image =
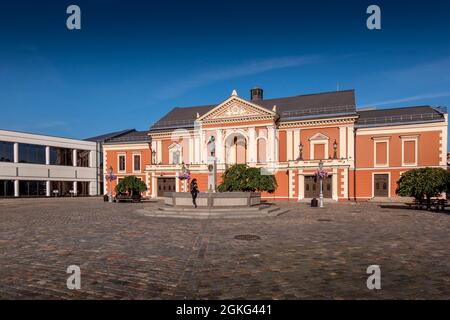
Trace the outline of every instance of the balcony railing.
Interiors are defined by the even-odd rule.
[[[309,107],[296,110],[288,111],[281,112],[281,116],[285,118],[298,117],[314,115],[323,114],[329,114],[352,113],[357,111],[354,105],[346,105],[342,106],[338,106],[320,107]]]
[[[406,115],[392,116],[376,117],[361,119],[358,120],[357,125],[360,126],[379,125],[396,123],[413,122],[427,121],[440,120],[444,118],[442,114],[436,113],[426,113],[422,114]]]

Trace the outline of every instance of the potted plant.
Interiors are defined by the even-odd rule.
[[[127,176],[120,180],[120,181],[115,188],[115,191],[117,195],[116,198],[118,201],[125,200],[130,200],[133,202],[139,202],[141,199],[141,193],[146,191],[147,187],[145,183],[141,180],[134,176]]]

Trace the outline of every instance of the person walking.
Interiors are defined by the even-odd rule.
[[[194,178],[191,183],[190,186],[190,192],[191,194],[194,207],[197,208],[196,199],[199,192],[197,182],[198,181]]]

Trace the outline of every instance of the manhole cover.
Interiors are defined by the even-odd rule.
[[[318,219],[319,222],[331,222],[334,220],[328,219]]]
[[[251,241],[256,240],[260,240],[261,238],[259,236],[250,234],[245,234],[243,235],[236,235],[234,238],[234,239],[239,240]]]

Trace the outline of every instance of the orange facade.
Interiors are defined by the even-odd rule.
[[[196,178],[201,192],[208,191],[208,167],[213,155],[217,165],[217,184],[219,184],[224,170],[235,163],[245,163],[274,174],[279,188],[272,194],[262,193],[266,199],[301,201],[318,196],[318,185],[314,176],[321,161],[329,176],[324,183],[324,195],[337,201],[366,200],[376,197],[395,197],[396,183],[402,173],[415,168],[428,167],[446,167],[447,141],[447,115],[430,107],[422,112],[435,112],[440,115],[437,122],[432,116],[430,121],[421,121],[379,124],[379,121],[387,121],[387,116],[375,118],[376,112],[355,112],[343,115],[312,117],[296,120],[283,121],[283,113],[275,106],[268,108],[232,95],[229,99],[208,111],[196,115],[195,126],[186,128],[180,133],[180,128],[154,129],[148,132],[150,142],[143,148],[141,143],[118,146],[112,143],[105,147],[105,162],[119,177],[132,174],[147,182],[148,188],[147,196],[156,198],[163,196],[164,191],[184,191],[187,185],[177,177],[184,170],[189,170],[191,178]],[[142,162],[141,171],[132,171],[133,155],[140,151]],[[120,156],[125,156],[126,172],[120,172]],[[399,111],[406,113],[410,111],[406,108]]]

